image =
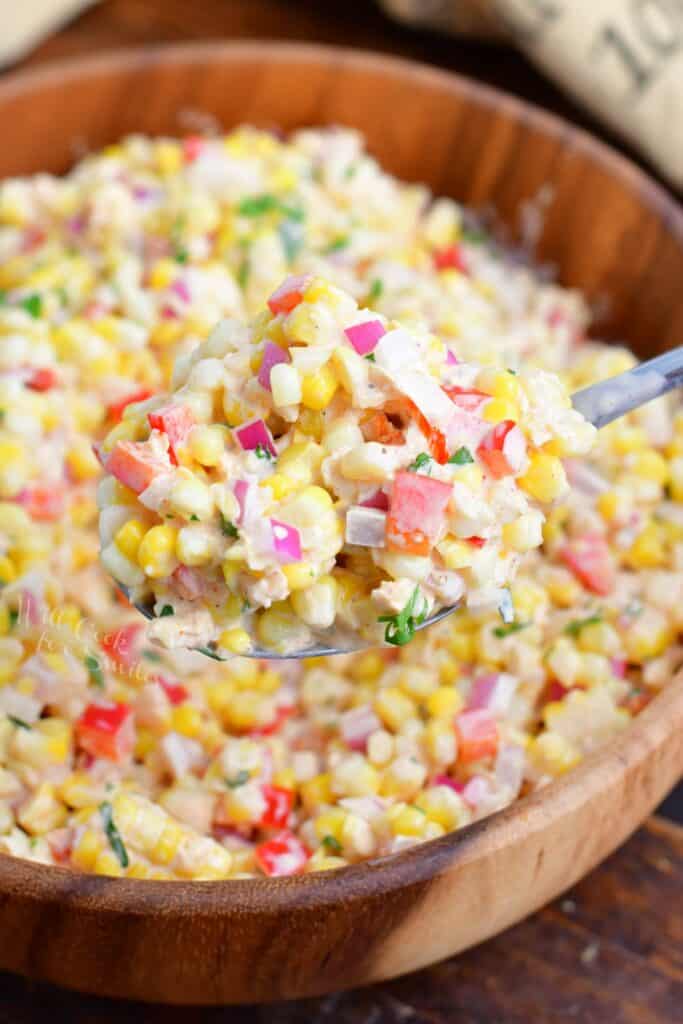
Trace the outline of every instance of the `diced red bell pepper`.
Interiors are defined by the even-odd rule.
[[[30,226],[24,230],[21,247],[21,252],[30,252],[37,248],[45,242],[47,238],[47,234],[43,229],[36,226]]]
[[[311,854],[302,842],[290,830],[284,830],[268,841],[257,846],[255,852],[256,861],[264,873],[270,877],[280,877],[296,875],[302,873]]]
[[[132,753],[135,741],[133,710],[131,706],[124,703],[103,702],[88,704],[76,725],[76,733],[79,746],[95,758],[103,758],[120,763]]]
[[[106,470],[128,488],[138,494],[145,490],[157,476],[170,470],[171,464],[156,452],[148,441],[142,442],[118,441],[106,461]]]
[[[38,521],[50,522],[58,520],[64,512],[65,506],[65,491],[57,485],[51,486],[32,485],[23,489],[17,497],[18,503],[22,505],[33,520]]]
[[[157,676],[153,679],[161,686],[172,705],[179,705],[188,699],[189,694],[186,688],[179,683],[169,680],[162,676]]]
[[[407,423],[411,421],[415,422],[425,438],[429,452],[433,459],[442,465],[447,464],[449,453],[445,435],[431,424],[413,401],[407,398],[402,398],[388,403],[387,407],[388,411],[392,411]]]
[[[616,576],[616,569],[613,557],[606,539],[598,533],[590,533],[568,543],[560,552],[560,556],[581,583],[589,590],[603,596],[609,594],[614,587]]]
[[[468,543],[477,548],[482,548],[486,543],[486,539],[478,536],[472,536],[466,539]]]
[[[273,720],[265,725],[249,731],[249,736],[254,737],[267,736],[276,734],[290,717],[295,713],[296,709],[294,705],[281,705],[277,707]]]
[[[260,824],[265,827],[282,829],[287,826],[294,801],[294,791],[287,788],[264,783],[261,787],[262,794],[266,801],[266,809],[261,818]]]
[[[268,305],[273,315],[286,314],[290,312],[303,300],[303,296],[310,279],[309,275],[298,275],[287,278],[279,288],[268,298]]]
[[[452,495],[452,486],[422,474],[401,470],[394,479],[386,530],[387,547],[391,550],[409,554],[422,555],[429,554],[443,526],[446,507]]]
[[[512,420],[504,420],[497,424],[485,437],[477,450],[480,457],[493,477],[498,478],[513,474],[520,469],[525,453],[526,445],[523,433]]]
[[[107,416],[110,421],[117,424],[122,418],[124,412],[128,405],[135,403],[144,401],[152,396],[154,393],[151,389],[141,388],[120,399],[116,402],[110,404],[107,408]]]
[[[165,433],[169,441],[169,453],[172,464],[177,465],[177,452],[179,447],[183,445],[196,422],[193,412],[189,406],[181,405],[168,405],[148,414],[148,420],[151,428]]]
[[[369,442],[376,442],[385,445],[400,445],[404,443],[405,438],[402,430],[393,425],[385,413],[381,412],[375,412],[368,417],[361,425],[361,429],[365,440]]]
[[[461,247],[457,244],[450,245],[433,251],[432,256],[433,264],[437,270],[455,269],[464,274],[469,274],[469,268],[465,260]]]
[[[498,727],[495,719],[491,711],[486,709],[477,709],[462,712],[455,717],[454,726],[458,743],[458,760],[465,764],[475,762],[495,755],[498,747]]]
[[[465,411],[473,414],[477,414],[483,405],[489,400],[491,396],[476,389],[469,389],[454,385],[452,386],[446,386],[442,389],[457,406]]]
[[[184,138],[182,142],[182,147],[184,162],[189,163],[194,162],[201,154],[205,147],[206,141],[204,137],[196,135],[191,135]]]
[[[100,642],[101,649],[120,671],[129,671],[138,663],[138,648],[144,629],[143,624],[131,623],[112,633],[105,634]]]
[[[30,376],[26,381],[26,386],[32,390],[39,392],[45,392],[50,390],[56,386],[59,378],[55,370],[46,366],[45,368],[37,368],[32,371]]]
[[[551,680],[546,686],[543,692],[542,703],[558,702],[564,699],[570,691],[576,687],[567,688],[557,680]]]
[[[622,706],[634,716],[638,714],[650,703],[653,698],[653,694],[642,689],[634,688],[624,701]]]

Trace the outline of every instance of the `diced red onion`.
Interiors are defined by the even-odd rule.
[[[493,797],[493,789],[492,784],[487,777],[480,775],[475,775],[468,781],[463,790],[462,796],[468,804],[474,809],[480,808]]]
[[[609,490],[609,484],[600,473],[595,470],[591,465],[582,460],[576,459],[564,459],[564,465],[568,479],[571,485],[583,493],[590,496],[597,496]]]
[[[279,561],[284,564],[301,561],[302,557],[301,541],[299,532],[296,528],[277,520],[271,518],[270,522],[274,549]]]
[[[257,419],[235,429],[234,432],[242,449],[248,451],[255,450],[259,445],[270,453],[274,458],[278,455],[274,445],[273,439],[265,423],[262,419]]]
[[[619,657],[610,657],[610,666],[613,674],[619,678],[625,678],[628,664],[627,660]]]
[[[496,781],[509,792],[510,798],[515,798],[519,793],[523,781],[526,762],[526,756],[523,748],[515,744],[505,744],[500,747],[497,755],[495,767]]]
[[[487,673],[477,677],[473,682],[468,701],[468,710],[486,709],[499,715],[505,715],[508,710],[518,684],[518,680],[515,676],[505,673]]]
[[[450,348],[447,348],[446,353],[446,365],[459,365],[460,361],[455,355]]]
[[[189,304],[191,301],[191,293],[188,284],[182,278],[178,278],[171,284],[170,289],[174,294],[184,302]]]
[[[374,732],[382,728],[382,724],[370,705],[362,705],[345,712],[340,719],[340,731],[345,742],[353,750],[365,752],[369,736]]]
[[[389,510],[389,497],[383,490],[378,490],[366,499],[359,502],[359,505],[365,508],[373,509],[377,509],[385,512]]]
[[[386,513],[375,508],[352,506],[347,510],[346,517],[345,539],[348,544],[364,547],[377,548],[384,547],[386,531]]]
[[[263,388],[271,392],[271,383],[270,381],[271,371],[274,366],[283,363],[288,363],[290,360],[289,354],[279,346],[271,341],[266,341],[264,348],[262,362],[258,374],[258,380]]]
[[[364,356],[372,352],[380,339],[386,334],[386,330],[380,320],[372,319],[346,328],[344,332],[350,342],[355,350],[359,355]]]
[[[465,788],[465,783],[462,782],[444,774],[440,774],[435,776],[433,781],[434,785],[447,787],[462,795]]]

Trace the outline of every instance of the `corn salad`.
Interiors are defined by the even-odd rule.
[[[172,387],[172,365],[195,350],[223,319],[254,319],[287,274],[320,276],[387,323],[397,320],[418,337],[435,335],[463,361],[490,370],[491,401],[515,400],[493,380],[515,380],[508,370],[559,372],[569,392],[633,365],[631,353],[587,339],[588,311],[582,298],[507,260],[458,205],[385,175],[348,130],[310,130],[285,139],[242,128],[224,138],[151,139],[135,137],[84,159],[63,179],[42,175],[3,182],[0,195],[0,852],[83,871],[155,879],[205,879],[280,875],[331,868],[387,854],[459,828],[567,772],[594,748],[620,732],[680,668],[683,599],[683,417],[666,398],[602,430],[590,457],[569,457],[551,442],[543,455],[559,458],[573,488],[555,500],[542,527],[543,545],[525,553],[510,589],[512,622],[488,606],[470,606],[407,644],[319,662],[267,664],[238,657],[223,666],[196,653],[154,645],[99,563],[97,487],[109,488],[106,504],[123,510],[115,528],[122,554],[133,566],[148,535],[134,496],[119,484],[101,483],[107,444],[139,441],[135,408]],[[211,480],[211,460],[223,445],[207,418],[189,453]],[[297,443],[324,447],[325,409],[300,410]],[[336,585],[349,605],[366,570],[367,550],[357,550]],[[226,649],[239,650],[241,626],[226,624]],[[439,553],[449,569],[461,573],[457,547]],[[237,404],[221,411],[230,425],[244,415]]]
[[[558,378],[538,369],[518,374],[464,363],[432,333],[412,331],[361,308],[349,294],[317,276],[291,276],[268,298],[268,309],[248,325],[228,319],[174,369],[175,391],[127,406],[122,423],[132,440],[121,440],[118,426],[104,439],[102,459],[108,474],[100,488],[102,561],[114,578],[127,585],[136,604],[152,597],[158,619],[149,636],[170,647],[217,645],[219,651],[247,654],[253,637],[281,655],[306,649],[315,638],[343,645],[342,633],[377,645],[384,631],[386,642],[402,646],[412,638],[416,625],[446,604],[502,607],[520,555],[542,545],[543,507],[567,493],[568,485],[561,458],[586,454],[597,432],[573,408]],[[314,441],[306,429],[309,412],[320,413],[321,437]],[[355,591],[350,602],[339,584],[345,580]]]

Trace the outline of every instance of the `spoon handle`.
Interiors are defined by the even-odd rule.
[[[598,429],[640,406],[683,385],[683,345],[641,364],[623,373],[581,390],[572,396],[572,406]]]

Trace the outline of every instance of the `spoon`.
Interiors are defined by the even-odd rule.
[[[683,385],[683,345],[606,380],[583,389],[572,396],[572,406],[598,429],[633,410]],[[330,629],[330,643],[319,642],[301,651],[282,654],[256,646],[245,656],[253,658],[276,660],[308,658],[354,652],[363,648],[354,645],[350,638],[348,644]],[[417,632],[444,619],[459,607],[457,603],[440,609],[415,627]],[[151,604],[136,603],[135,607],[149,620],[156,618]],[[219,661],[230,660],[220,656],[213,647],[196,648],[207,656]],[[129,598],[128,587],[118,584],[122,592]]]

